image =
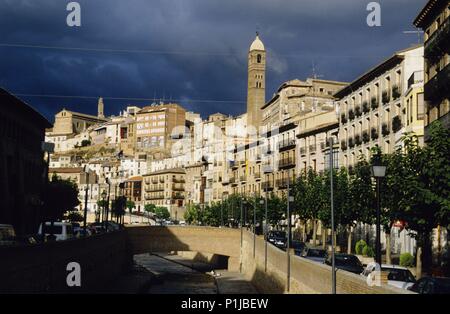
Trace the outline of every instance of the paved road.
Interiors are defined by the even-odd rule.
[[[142,254],[135,256],[135,262],[155,275],[155,279],[148,291],[149,294],[248,294],[253,294],[257,293],[256,289],[249,282],[244,279],[240,273],[230,272],[226,270],[215,270],[213,275],[210,271],[212,270],[211,266],[204,263],[197,263],[176,255],[158,254],[159,255]]]

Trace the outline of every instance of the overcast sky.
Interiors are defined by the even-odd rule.
[[[68,0],[0,0],[0,86],[15,94],[80,96],[80,98],[54,98],[19,96],[53,121],[53,115],[64,107],[76,111],[95,114],[97,109],[96,97],[104,96],[107,114],[116,114],[128,104],[145,105],[152,101],[126,100],[111,100],[106,98],[163,98],[176,100],[189,110],[199,112],[204,116],[218,111],[233,115],[245,112],[248,49],[258,29],[268,52],[266,94],[267,101],[282,82],[296,78],[305,79],[312,76],[313,63],[320,78],[349,82],[396,51],[417,43],[417,35],[402,33],[413,29],[412,22],[427,0],[380,0],[382,11],[382,27],[367,27],[367,0],[116,0],[80,0],[82,27],[68,27],[66,23]],[[49,49],[44,47],[88,48],[93,50],[73,50]],[[41,48],[4,46],[6,44],[36,46]]]

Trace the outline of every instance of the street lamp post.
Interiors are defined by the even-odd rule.
[[[332,250],[331,254],[332,266],[332,294],[336,294],[336,280],[335,257],[335,232],[334,211],[334,207],[333,184],[333,147],[333,137],[330,137],[329,148],[330,151],[329,156],[329,160],[330,182],[330,195],[331,217],[331,228],[332,246],[331,250]]]
[[[88,200],[89,182],[89,173],[87,170],[86,174],[87,178],[86,182],[85,195],[84,213],[83,229],[84,231],[84,236],[86,236],[87,228],[87,212]]]
[[[111,187],[111,183],[109,179],[107,179],[108,189],[107,201],[106,208],[106,212],[105,229],[107,233],[108,231],[108,221],[109,211],[110,201]]]
[[[291,237],[291,218],[290,203],[294,201],[293,197],[291,196],[290,195],[290,178],[289,173],[288,171],[287,180],[287,210],[286,214],[287,222],[287,239],[286,243],[287,261],[287,290],[289,293],[290,287],[290,259]]]
[[[381,207],[380,192],[380,188],[381,178],[385,177],[386,171],[386,167],[382,165],[381,155],[379,151],[373,158],[372,173],[373,176],[376,180],[376,204],[377,202],[376,215],[376,255],[375,260],[378,265],[381,265]]]
[[[103,202],[102,203],[102,207],[103,207],[101,212],[103,217],[100,218],[103,218],[99,220],[104,221],[104,215],[105,217],[104,213],[106,209],[106,204],[105,204],[107,196],[107,194],[106,190],[103,190],[102,194],[101,192],[101,197]]]

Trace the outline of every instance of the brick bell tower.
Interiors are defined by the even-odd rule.
[[[259,128],[261,121],[262,112],[261,108],[265,103],[265,82],[266,60],[266,53],[264,45],[260,39],[257,31],[256,37],[250,47],[248,55],[248,84],[247,107],[247,125],[255,127],[259,132]]]

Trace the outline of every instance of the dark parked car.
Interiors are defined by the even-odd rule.
[[[267,239],[268,237],[268,241],[279,248],[284,249],[286,246],[286,241],[287,237],[286,236],[286,232],[282,231],[270,231],[268,234]]]
[[[409,288],[409,290],[420,294],[450,294],[450,278],[446,277],[425,277],[418,280],[413,286]]]
[[[322,263],[324,263],[327,256],[327,254],[326,250],[317,248],[310,248],[306,247],[301,255],[301,257],[317,262]]]
[[[364,268],[362,264],[358,258],[354,255],[338,253],[339,254],[335,254],[335,265],[337,269],[339,269],[354,273],[359,275],[360,274],[364,271]],[[331,256],[332,255],[329,255],[324,263],[330,266],[332,265]]]
[[[296,241],[292,241],[292,248],[297,256],[301,256],[301,255],[306,247],[305,243],[304,242]]]

